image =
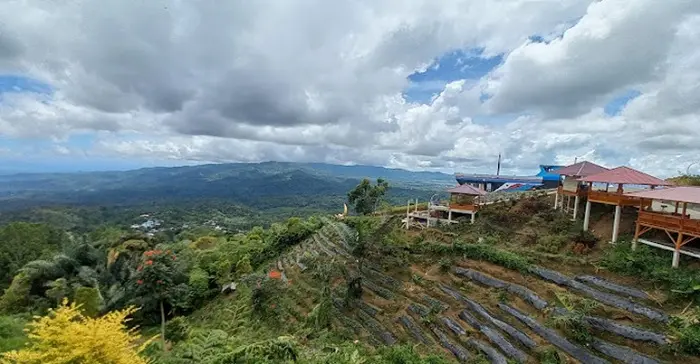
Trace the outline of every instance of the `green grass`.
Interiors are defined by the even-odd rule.
[[[27,318],[19,316],[0,316],[0,352],[4,352],[22,348],[27,340],[26,334],[23,330],[28,322]]]

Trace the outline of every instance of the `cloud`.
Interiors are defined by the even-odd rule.
[[[693,127],[700,115],[700,70],[696,69],[700,61],[700,3],[693,1],[611,0],[591,2],[587,0],[437,1],[304,0],[237,2],[190,2],[173,0],[53,2],[26,0],[0,2],[0,74],[21,75],[51,86],[52,94],[14,93],[0,96],[0,136],[22,140],[66,140],[54,153],[206,162],[278,160],[368,163],[407,168],[475,171],[489,170],[502,152],[506,171],[532,173],[538,163],[568,163],[583,155],[608,165],[630,164],[669,174],[662,161],[673,163],[700,152],[698,129]],[[606,104],[629,89],[640,93],[610,116],[605,111]],[[93,134],[97,142],[84,147],[69,146],[71,134]],[[420,100],[404,95],[425,86],[434,96]],[[421,74],[418,84],[408,76]],[[539,34],[541,41],[529,40]]]

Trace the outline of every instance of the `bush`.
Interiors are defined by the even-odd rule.
[[[21,349],[24,345],[27,339],[24,329],[26,322],[22,317],[16,316],[0,316],[0,352],[8,352],[6,351]]]
[[[454,264],[454,262],[452,258],[448,257],[444,257],[439,260],[439,264],[440,270],[443,273],[448,273],[451,269],[451,268]]]
[[[659,284],[670,291],[677,298],[684,298],[700,300],[700,274],[699,270],[682,267],[672,268],[668,254],[657,254],[658,250],[642,245],[638,247],[636,251],[632,251],[630,243],[620,242],[607,251],[601,262],[602,266],[614,272],[634,276],[641,279],[647,280],[651,283]]]
[[[186,321],[183,317],[179,316],[172,319],[166,324],[165,332],[165,336],[168,341],[175,343],[186,340],[189,335],[189,326]]]
[[[96,317],[100,312],[103,302],[102,298],[98,289],[90,287],[80,287],[76,289],[74,299],[75,303],[80,306],[80,309],[83,314],[88,317]]]
[[[121,311],[115,311],[96,319],[85,317],[75,304],[68,305],[64,299],[63,304],[57,309],[46,316],[37,318],[34,322],[28,325],[30,339],[30,345],[18,351],[11,351],[2,355],[6,362],[15,363],[31,363],[54,364],[74,363],[117,364],[137,364],[146,362],[140,355],[140,350],[136,350],[141,342],[141,338],[134,330],[128,330],[125,324],[127,317],[135,311],[132,307]]]
[[[568,240],[566,236],[562,235],[547,235],[538,237],[537,246],[537,250],[549,253],[558,253],[562,247],[566,245]]]
[[[454,252],[461,254],[465,257],[471,259],[487,261],[502,266],[506,268],[518,270],[522,272],[527,272],[530,266],[528,258],[518,254],[498,249],[492,246],[483,244],[473,244],[457,242],[453,245]]]

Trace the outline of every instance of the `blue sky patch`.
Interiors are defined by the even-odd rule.
[[[15,93],[28,92],[44,94],[50,94],[53,90],[51,86],[38,80],[27,77],[15,75],[0,75],[0,94],[15,92]]]
[[[423,72],[415,72],[408,76],[410,83],[409,87],[404,91],[404,96],[407,101],[425,103],[430,101],[434,95],[439,93],[444,89],[445,85],[451,82],[464,79],[471,80],[476,80],[481,78],[486,75],[496,67],[503,62],[503,55],[488,57],[483,57],[483,49],[472,49],[470,50],[457,50],[449,52],[434,60],[433,64]]]
[[[615,116],[619,114],[624,108],[628,103],[628,102],[641,95],[641,92],[634,90],[628,90],[623,93],[617,96],[612,100],[604,106],[604,112],[609,116]]]

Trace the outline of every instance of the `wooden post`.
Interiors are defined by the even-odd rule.
[[[631,248],[633,251],[636,250],[639,236],[640,234],[641,227],[639,221],[639,217],[636,223],[634,238],[633,237]],[[641,208],[640,211],[641,213]]]
[[[620,205],[616,205],[615,210],[614,222],[613,227],[612,238],[611,242],[614,243],[616,242],[619,234],[619,227],[621,216],[621,207]]]
[[[408,200],[407,205],[406,222],[406,230],[409,230],[410,228],[410,208],[411,200]]]
[[[559,198],[559,192],[557,189],[557,192],[555,194],[554,209],[556,210],[558,208]]]
[[[416,212],[417,214],[418,208],[418,200],[416,197],[415,202],[414,212]]]
[[[584,231],[588,231],[589,227],[590,219],[591,206],[591,202],[589,201],[586,202],[586,203],[584,219],[583,228]]]
[[[578,209],[579,205],[579,199],[578,193],[575,198],[573,214],[573,220],[576,220],[577,218]]]
[[[450,208],[448,211],[448,221],[451,222],[452,222],[452,211]]]
[[[678,214],[680,202],[678,201],[676,201],[675,204],[675,209],[674,213],[677,214]]]

